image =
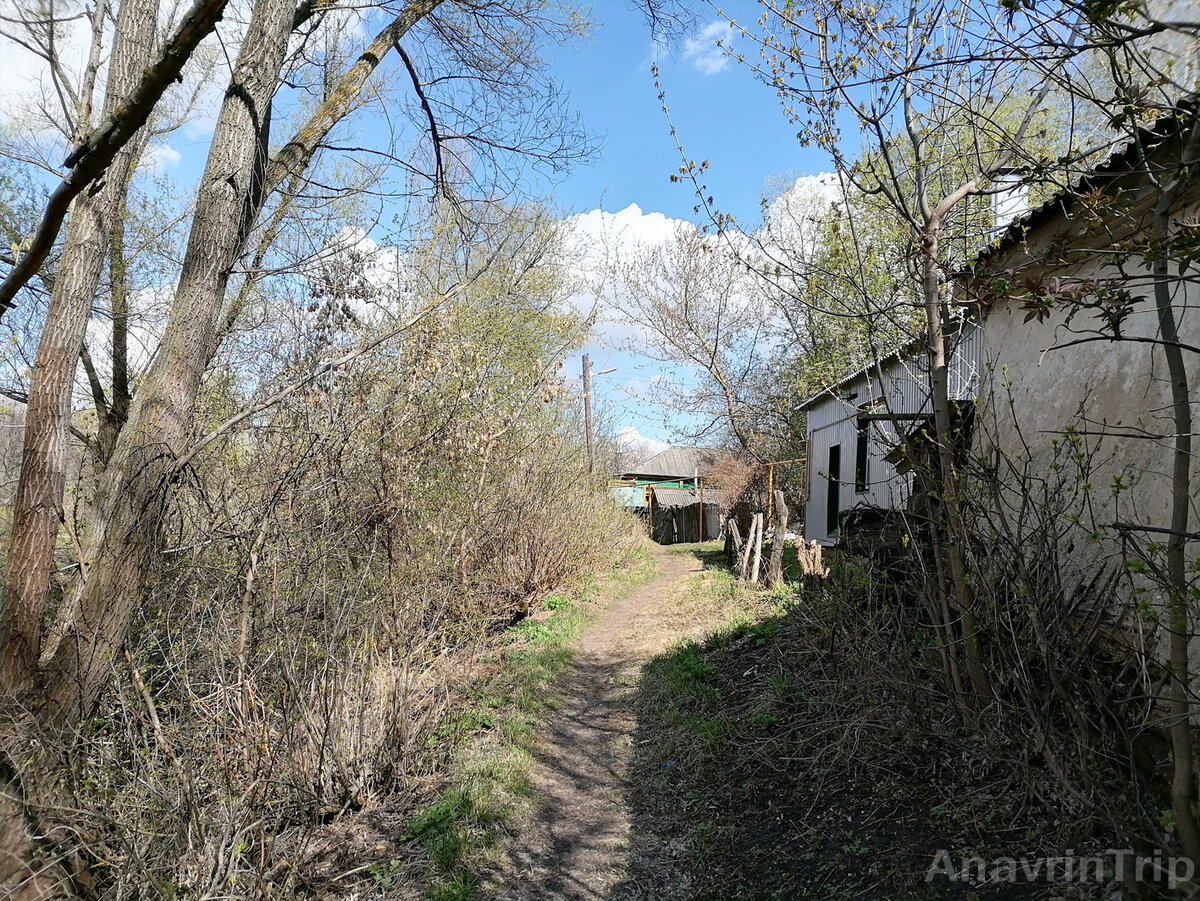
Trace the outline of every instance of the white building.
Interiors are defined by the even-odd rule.
[[[950,365],[950,400],[974,403],[973,453],[1009,474],[1048,485],[1062,461],[1064,436],[1085,436],[1089,470],[1078,483],[1080,514],[1096,530],[1086,554],[1076,550],[1077,563],[1085,569],[1100,557],[1119,558],[1121,530],[1144,537],[1161,534],[1171,505],[1174,434],[1170,388],[1154,299],[1154,280],[1140,259],[1161,185],[1178,173],[1184,129],[1176,117],[1164,117],[1071,186],[1013,221],[951,287],[968,317],[953,343]],[[899,442],[931,420],[927,352],[923,341],[884,358],[805,401],[809,440],[805,539],[836,544],[839,517],[857,507],[904,510],[913,488],[912,475],[901,472],[887,459]],[[1200,283],[1193,270],[1181,275],[1173,262],[1168,287],[1188,370],[1193,422],[1200,422]],[[1170,212],[1171,225],[1190,241],[1200,217],[1200,178],[1189,178]],[[1194,453],[1189,485],[1193,530],[1200,519],[1200,456]],[[1029,305],[1054,290],[1063,297],[1039,313]],[[1109,317],[1122,315],[1116,338]],[[1103,216],[1088,207],[1104,200]]]
[[[921,343],[892,353],[804,401],[800,408],[807,413],[808,433],[807,497],[805,502],[804,539],[830,545],[837,542],[839,521],[843,513],[859,508],[904,509],[912,487],[912,474],[898,472],[896,464],[887,459],[903,437],[930,423],[932,417],[927,358]],[[966,322],[948,346],[951,401],[971,401],[978,397],[984,332],[980,324]]]

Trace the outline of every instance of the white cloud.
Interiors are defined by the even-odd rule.
[[[611,248],[614,244],[631,245],[649,243],[664,243],[672,238],[678,228],[690,224],[682,220],[673,219],[656,212],[645,213],[635,202],[619,212],[611,213],[599,209],[570,217],[567,222],[572,238],[568,240],[574,249],[599,245]]]
[[[575,294],[568,300],[582,316],[598,315],[593,338],[599,346],[614,349],[631,344],[643,331],[625,317],[614,314],[611,303],[611,275],[614,266],[634,256],[641,247],[666,243],[673,239],[679,227],[691,227],[689,223],[654,212],[645,212],[635,203],[616,213],[599,209],[567,218],[563,265],[575,282]]]
[[[158,172],[168,167],[179,163],[182,158],[181,154],[167,143],[156,143],[149,146],[143,156],[142,165],[151,171]]]
[[[663,451],[671,446],[668,442],[643,436],[635,426],[626,426],[618,431],[615,436],[617,443],[632,453],[640,454],[643,459],[647,458]]]
[[[843,193],[836,173],[821,173],[797,177],[770,201],[757,236],[771,254],[795,255],[815,252],[823,233],[822,223],[829,214],[832,204],[843,202]]]
[[[684,40],[683,57],[705,76],[711,76],[725,70],[728,66],[731,58],[727,51],[734,43],[726,35],[731,30],[729,22],[723,19],[718,19],[709,23],[697,34]]]

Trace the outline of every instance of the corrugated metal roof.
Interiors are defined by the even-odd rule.
[[[916,339],[903,346],[896,348],[802,401],[796,409],[805,410],[818,401],[831,398],[837,398],[837,390],[868,374],[883,378],[888,368],[897,362],[910,357],[927,347],[924,339]],[[967,341],[978,329],[978,325],[974,320],[963,319],[950,330],[952,345],[946,349],[952,356],[960,336]]]
[[[1095,190],[1122,176],[1146,171],[1141,157],[1168,139],[1182,135],[1186,124],[1194,120],[1197,113],[1196,101],[1188,100],[1180,103],[1177,109],[1140,128],[1135,136],[1125,143],[1114,148],[1104,160],[1092,169],[1083,173],[1044,201],[1013,220],[994,240],[977,255],[973,265],[976,266],[1020,243],[1029,229],[1041,224],[1055,214],[1065,215],[1074,198],[1087,191]]]
[[[689,506],[697,502],[697,496],[695,492],[681,489],[655,488],[653,492],[655,505],[659,507],[680,507]]]
[[[661,507],[685,507],[697,503],[699,499],[697,493],[693,490],[655,487],[653,491],[655,505]],[[721,504],[721,496],[718,490],[705,487],[703,492],[704,504]]]
[[[685,479],[691,479],[697,470],[702,474],[715,463],[720,453],[716,448],[696,448],[672,446],[640,463],[624,475],[629,476],[646,476]]]

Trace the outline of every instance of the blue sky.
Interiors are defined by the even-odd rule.
[[[652,63],[658,61],[672,116],[690,158],[710,160],[710,170],[705,182],[719,204],[748,226],[757,222],[759,200],[767,176],[816,173],[830,168],[822,153],[800,146],[773,90],[755,81],[750,71],[716,50],[715,39],[731,40],[757,58],[754,47],[717,19],[699,22],[692,36],[677,47],[654,47],[642,15],[622,0],[608,0],[592,10],[597,24],[590,38],[550,54],[556,78],[569,93],[587,128],[604,141],[597,162],[579,168],[555,191],[560,205],[567,212],[581,212],[600,207],[613,212],[632,204],[676,218],[690,219],[695,201],[690,185],[669,183],[681,161],[649,71]],[[741,3],[753,16],[754,4]]]
[[[745,229],[758,225],[761,199],[768,181],[827,171],[832,167],[821,152],[800,146],[773,90],[756,81],[748,69],[722,54],[714,42],[720,37],[757,59],[757,49],[716,17],[698,22],[691,36],[671,48],[654,46],[642,15],[623,0],[608,0],[592,9],[596,24],[590,38],[577,46],[556,49],[551,57],[555,73],[589,130],[603,140],[596,161],[579,167],[555,191],[556,205],[566,214],[602,209],[613,214],[635,204],[645,214],[660,213],[669,218],[696,221],[691,183],[671,183],[681,159],[651,76],[651,64],[657,60],[672,119],[690,159],[710,161],[704,182],[720,210],[733,214]],[[643,437],[670,441],[673,426],[684,425],[667,411],[646,403],[637,395],[649,380],[664,373],[662,367],[622,348],[628,339],[602,327],[587,347],[596,370],[616,367],[617,371],[594,380],[595,392],[616,426],[634,426]],[[578,378],[580,363],[578,354],[567,361],[567,374]],[[756,4],[741,2],[735,12],[755,16]]]

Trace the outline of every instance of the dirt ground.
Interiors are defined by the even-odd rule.
[[[828,657],[827,647],[814,645],[815,617],[792,619],[789,607],[773,607],[769,597],[736,592],[713,547],[657,548],[658,576],[626,597],[602,601],[597,619],[579,640],[574,661],[556,685],[556,705],[542,724],[530,781],[535,807],[508,823],[508,842],[476,897],[527,901],[593,899],[608,901],[774,901],[810,898],[822,901],[1029,901],[1036,898],[1092,898],[1090,894],[1062,894],[1046,883],[978,887],[965,881],[930,882],[926,871],[936,849],[967,847],[924,801],[931,787],[917,773],[860,783],[834,759],[809,756],[801,737],[826,715],[818,697],[804,684],[806,659]]]
[[[653,580],[622,599],[607,601],[598,618],[581,638],[574,661],[558,685],[559,703],[547,718],[535,756],[531,783],[539,804],[532,817],[515,828],[504,863],[484,893],[489,897],[525,901],[536,899],[606,899],[627,873],[630,821],[627,780],[636,724],[631,701],[644,663],[683,638],[700,636],[721,622],[715,610],[710,616],[678,602],[680,590],[703,566],[695,556],[658,548],[655,553],[661,570]]]

